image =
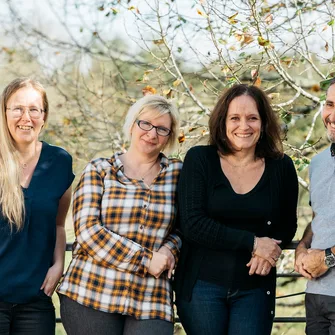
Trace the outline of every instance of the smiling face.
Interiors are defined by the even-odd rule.
[[[246,95],[242,95],[233,99],[229,105],[226,121],[226,135],[234,149],[238,151],[245,150],[251,150],[255,151],[257,143],[260,137],[262,125],[261,119],[257,107],[256,103],[252,97]]]
[[[16,144],[21,145],[30,144],[34,142],[37,142],[39,134],[44,124],[45,113],[42,111],[40,119],[32,119],[29,115],[27,107],[34,107],[43,110],[43,101],[40,92],[31,87],[25,87],[18,90],[8,99],[6,107],[9,108],[6,110],[7,126],[11,135],[13,139]],[[11,111],[16,107],[21,107],[24,106],[24,112],[21,117],[15,117]]]
[[[163,150],[169,139],[169,136],[159,136],[156,132],[156,128],[152,128],[151,130],[147,131],[140,128],[137,123],[134,123],[131,132],[131,147],[135,149],[139,152],[150,156],[154,156],[159,154]],[[149,122],[154,126],[159,127],[163,127],[171,130],[171,125],[172,123],[170,114],[165,114],[161,115],[157,114],[154,110],[147,110],[139,115],[138,119]]]
[[[327,129],[327,135],[329,140],[333,143],[335,143],[335,84],[334,84],[329,87],[327,92],[326,101],[322,111],[322,119]]]

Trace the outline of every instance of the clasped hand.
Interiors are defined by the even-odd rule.
[[[257,274],[264,276],[268,275],[272,267],[275,267],[282,250],[278,245],[282,241],[273,239],[266,237],[257,238],[257,246],[254,252],[252,257],[247,265],[250,269],[249,270],[249,275]]]
[[[328,271],[328,267],[326,265],[324,261],[325,254],[324,250],[316,249],[308,249],[304,248],[296,252],[295,269],[298,272],[303,276],[308,279],[318,278],[319,277]]]
[[[172,276],[172,272],[175,266],[175,259],[169,248],[165,247],[167,246],[162,246],[157,252],[153,252],[153,254],[149,267],[148,272],[156,278],[159,278],[162,273],[166,270],[168,270],[168,277],[170,280]]]

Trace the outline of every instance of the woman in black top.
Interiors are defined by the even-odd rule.
[[[276,263],[281,253],[281,248],[291,241],[296,231],[296,211],[298,191],[297,176],[291,159],[283,153],[278,120],[264,92],[257,87],[240,84],[229,89],[221,96],[212,113],[209,121],[210,137],[210,145],[193,147],[186,155],[178,187],[180,214],[180,228],[184,238],[181,254],[175,277],[176,299],[179,316],[187,334],[195,335],[199,334],[260,335],[270,334],[273,322],[275,303]]]

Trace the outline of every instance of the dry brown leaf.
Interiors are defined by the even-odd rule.
[[[228,18],[228,22],[233,25],[239,22],[235,19],[238,14],[238,12],[233,15],[229,17]]]
[[[273,20],[273,16],[270,12],[265,18],[264,20],[266,24],[270,25],[271,23],[272,25]]]
[[[183,133],[178,136],[178,141],[179,143],[183,143],[185,140],[185,136]]]
[[[258,36],[258,42],[260,46],[262,46],[266,47],[270,45],[270,41],[265,39],[261,36]]]
[[[162,39],[157,39],[159,40],[154,40],[153,43],[157,45],[163,44],[164,42],[164,40]]]
[[[208,17],[206,14],[201,11],[202,10],[197,9],[197,13],[201,16],[202,16],[206,18]]]
[[[149,95],[153,95],[157,93],[157,90],[153,87],[148,85],[146,86],[142,89],[142,92],[144,96]]]
[[[167,90],[163,90],[163,95],[164,95],[168,98],[172,98],[173,90],[171,89],[165,89]]]
[[[242,42],[244,37],[243,38],[243,34],[241,34],[235,33],[234,35],[237,41]]]
[[[181,79],[178,79],[173,82],[173,86],[175,87],[179,86],[182,81]]]
[[[252,35],[248,34],[244,34],[244,37],[242,45],[243,44],[249,44],[254,41],[254,39]]]
[[[314,84],[311,88],[312,91],[315,92],[319,92],[320,90],[320,85],[316,84]]]
[[[257,87],[260,87],[261,85],[261,81],[260,77],[257,77],[257,78],[254,83],[253,85]]]
[[[71,120],[68,118],[64,117],[63,120],[63,125],[68,126],[71,124]]]

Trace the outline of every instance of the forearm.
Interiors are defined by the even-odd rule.
[[[310,248],[313,236],[313,233],[311,227],[311,223],[309,223],[306,227],[302,238],[298,245],[296,249],[296,253],[298,253],[305,250]]]
[[[56,229],[56,242],[54,252],[53,261],[53,265],[57,264],[58,265],[63,268],[64,268],[64,264],[66,245],[66,237],[65,228],[62,226],[58,226],[57,224]]]

